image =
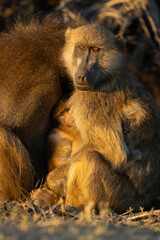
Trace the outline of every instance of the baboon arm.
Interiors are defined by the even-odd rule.
[[[130,131],[137,136],[137,143],[141,141],[149,139],[150,140],[153,136],[153,135],[156,130],[155,126],[156,126],[155,122],[155,118],[153,118],[153,109],[143,102],[139,100],[130,100],[123,108],[121,114],[121,118],[125,125],[128,121],[129,125]],[[147,128],[147,132],[146,130]]]
[[[107,136],[106,141],[103,142],[106,144],[105,149],[99,152],[103,153],[102,154],[106,159],[107,160],[112,163],[112,166],[116,168],[120,168],[122,166],[127,162],[127,158],[129,154],[129,151],[127,146],[124,140],[123,134],[121,129],[119,127],[118,131],[116,128],[109,128],[107,131]]]

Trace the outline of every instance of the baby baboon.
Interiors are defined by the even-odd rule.
[[[125,56],[122,42],[101,26],[94,24],[89,24],[73,29],[68,29],[66,33],[66,41],[63,50],[63,59],[68,72],[72,78],[76,89],[75,92],[69,101],[70,112],[74,123],[80,134],[83,145],[76,153],[72,155],[64,165],[62,165],[49,174],[47,178],[47,186],[58,194],[66,197],[65,205],[72,205],[81,209],[86,203],[92,202],[95,207],[101,204],[106,204],[113,208],[116,212],[121,212],[131,207],[137,210],[141,207],[149,208],[154,205],[154,201],[160,194],[160,120],[159,111],[149,93],[145,90],[141,84],[134,76],[127,63]],[[122,166],[125,165],[132,150],[138,151],[138,155],[133,151],[139,160],[135,162],[131,165],[122,173],[117,170]]]
[[[45,184],[39,188],[32,191],[31,195],[31,199],[33,200],[35,204],[40,206],[53,205],[58,202],[62,195],[62,191],[61,187],[66,186],[67,180],[68,170],[66,173],[66,164],[71,156],[78,151],[78,149],[82,146],[82,142],[78,131],[74,125],[70,114],[69,113],[69,109],[67,105],[67,101],[61,101],[58,106],[55,112],[53,117],[56,121],[58,126],[52,130],[48,138],[47,151],[46,155],[47,155],[48,168],[51,173],[48,175],[48,179],[51,178],[51,180],[48,181],[50,185],[50,189],[52,189],[52,184],[61,189],[57,191],[56,195],[54,187],[54,192],[51,190],[49,190]],[[52,179],[52,174],[55,174],[54,170],[58,168],[59,178],[56,174],[56,179]],[[60,173],[59,167],[63,165],[65,164],[65,169],[64,167],[65,172]],[[58,180],[61,179],[62,183]],[[59,191],[61,194],[59,195]]]
[[[78,131],[74,125],[70,114],[69,113],[69,109],[67,106],[67,102],[65,101],[61,101],[58,106],[56,111],[53,116],[59,123],[57,127],[53,129],[49,136],[48,140],[47,149],[47,160],[48,164],[49,172],[65,163],[74,153],[78,151],[78,150],[82,144],[82,143],[79,132]]]

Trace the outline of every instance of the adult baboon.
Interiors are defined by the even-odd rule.
[[[51,120],[52,112],[64,93],[68,95],[72,88],[67,78],[61,59],[61,51],[64,44],[64,36],[66,29],[65,24],[57,18],[51,20],[48,18],[41,23],[34,21],[25,26],[19,23],[7,33],[0,33],[0,140],[0,199],[19,200],[25,198],[27,194],[33,187],[33,181],[44,178],[47,173],[47,164],[45,160],[45,154],[46,142],[51,126]]]
[[[50,134],[48,139],[47,150],[47,160],[50,174],[47,176],[47,180],[44,186],[42,186],[36,190],[32,191],[31,198],[37,205],[41,206],[52,205],[58,202],[61,196],[65,196],[67,190],[66,187],[68,179],[68,169],[70,165],[70,158],[79,151],[83,147],[85,143],[82,139],[80,133],[77,129],[73,121],[66,101],[61,101],[53,117],[58,122],[58,126],[52,130]],[[125,163],[119,164],[117,171],[122,172],[126,171],[127,168],[136,161],[141,159],[141,154],[139,150],[133,149],[129,152],[127,161]],[[123,131],[125,135],[128,131],[128,126],[123,126]],[[116,167],[118,165],[111,161],[112,167]],[[101,126],[97,126],[103,128],[106,126]],[[54,192],[51,190],[54,189]],[[57,174],[55,173],[57,170]],[[53,175],[57,177],[53,177]]]
[[[49,189],[66,198],[65,204],[75,206],[81,209],[86,203],[91,202],[95,206],[102,204],[106,204],[113,208],[116,212],[121,212],[131,207],[137,210],[141,207],[149,208],[154,205],[154,201],[160,194],[160,121],[159,111],[149,93],[145,90],[141,84],[134,76],[127,63],[124,53],[123,45],[120,40],[115,38],[111,33],[99,25],[93,24],[89,24],[73,29],[68,29],[66,33],[66,41],[63,50],[63,57],[64,63],[69,74],[72,77],[76,90],[70,100],[70,113],[76,127],[80,133],[83,145],[75,154],[70,157],[66,163],[60,166],[48,175],[46,184]],[[140,160],[131,165],[122,173],[118,171],[120,167],[127,162],[129,153],[133,149],[137,149],[141,154]],[[128,126],[128,131],[123,131],[124,126]]]

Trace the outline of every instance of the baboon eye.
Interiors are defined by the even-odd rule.
[[[65,111],[61,111],[63,112],[60,112],[60,117],[63,117],[65,113]]]
[[[94,47],[91,49],[95,52],[99,51],[99,48],[98,47]]]
[[[80,47],[79,45],[80,49],[84,49],[84,46],[80,45]]]

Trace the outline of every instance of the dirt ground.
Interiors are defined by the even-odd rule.
[[[83,240],[90,240],[95,239],[102,240],[106,239],[113,240],[119,239],[120,240],[125,240],[123,239],[132,240],[136,239],[138,240],[142,239],[147,240],[156,240],[160,239],[160,235],[157,233],[151,233],[148,229],[138,230],[133,227],[126,227],[118,226],[118,227],[111,225],[106,225],[105,223],[97,224],[82,224],[80,225],[76,223],[63,221],[52,219],[44,224],[38,224],[35,226],[20,227],[18,226],[0,226],[0,239],[13,240],[33,240],[31,239],[38,240],[47,240],[51,239],[58,240],[64,240],[68,239],[70,240],[74,239]]]
[[[14,240],[23,239],[40,239],[44,240],[53,239],[71,239],[87,240],[98,239],[108,239],[113,240],[120,239],[138,239],[149,240],[160,239],[160,210],[153,210],[149,212],[143,212],[142,208],[139,214],[132,213],[131,210],[123,214],[119,215],[110,211],[109,209],[103,209],[99,215],[89,212],[79,212],[73,207],[69,207],[64,210],[63,206],[40,208],[36,206],[30,201],[23,203],[14,201],[0,202],[0,239]]]

